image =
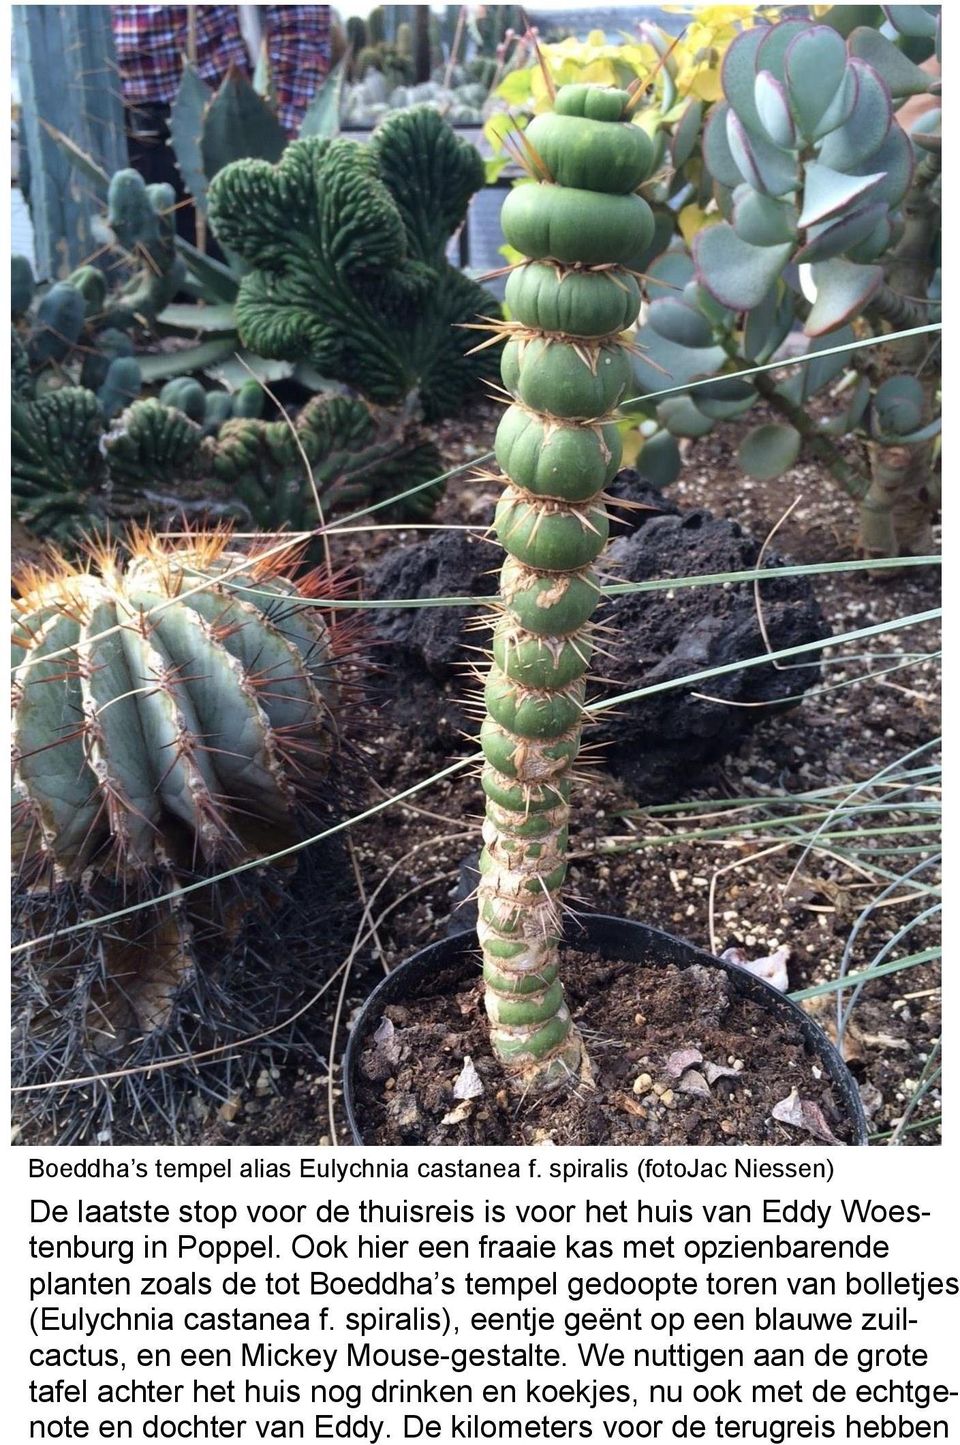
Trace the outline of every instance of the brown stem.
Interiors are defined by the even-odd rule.
[[[871,487],[863,506],[861,518],[861,541],[867,556],[926,555],[933,552],[932,520],[934,505],[930,492],[930,445],[890,445],[870,444]]]
[[[807,451],[825,465],[849,496],[859,500],[865,498],[870,484],[859,470],[850,464],[802,407],[794,402],[779,389],[768,373],[759,373],[752,378],[752,383],[758,392],[780,416],[789,422],[800,435]]]

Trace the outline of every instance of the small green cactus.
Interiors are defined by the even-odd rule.
[[[28,346],[31,364],[38,368],[52,362],[59,362],[66,358],[79,339],[86,320],[86,305],[82,293],[68,282],[57,282],[43,294],[37,307]]]
[[[119,245],[130,255],[135,267],[133,277],[107,299],[104,321],[107,326],[128,329],[137,325],[152,326],[157,316],[173,299],[186,279],[186,265],[177,253],[174,214],[177,198],[172,187],[165,183],[148,186],[136,170],[126,169],[116,173],[111,180],[108,193],[108,222]]]
[[[510,278],[512,314],[501,379],[513,398],[497,430],[496,455],[506,485],[493,525],[506,551],[481,733],[486,811],[480,867],[478,932],[484,959],[485,998],[495,1052],[523,1089],[549,1088],[578,1075],[584,1048],[566,1006],[559,965],[560,899],[565,875],[571,781],[580,743],[587,672],[593,649],[590,620],[599,596],[594,568],[609,534],[603,491],[618,469],[622,446],[613,413],[631,378],[629,355],[620,333],[636,320],[641,297],[626,263],[642,250],[653,229],[650,209],[635,192],[648,175],[654,154],[642,132],[628,123],[630,96],[619,90],[577,84],[559,89],[553,112],[539,116],[526,131],[535,181],[512,190],[501,213],[506,240],[529,258]]]
[[[11,311],[13,319],[17,320],[26,315],[30,308],[36,288],[36,282],[29,259],[21,255],[16,254],[11,257]]]
[[[109,364],[105,378],[96,395],[103,416],[108,420],[127,407],[136,399],[141,388],[142,380],[139,364],[134,357],[117,357]]]
[[[85,318],[88,322],[97,317],[103,312],[107,295],[107,282],[103,272],[92,265],[85,265],[73,272],[67,280],[82,294],[85,304]]]

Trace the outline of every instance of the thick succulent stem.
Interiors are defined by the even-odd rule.
[[[496,513],[495,529],[508,554],[501,574],[500,607],[485,694],[487,714],[482,731],[486,808],[480,869],[478,933],[484,956],[485,1002],[495,1052],[523,1089],[553,1087],[579,1072],[583,1048],[565,1000],[558,955],[562,886],[565,878],[571,772],[580,746],[585,684],[592,649],[590,620],[599,596],[593,568],[609,533],[602,492],[620,464],[619,436],[610,418],[632,375],[621,331],[635,321],[640,304],[636,281],[622,263],[641,252],[653,220],[644,201],[632,193],[650,171],[650,147],[642,131],[622,121],[625,93],[580,85],[559,91],[555,113],[538,117],[524,134],[541,183],[515,188],[503,210],[507,239],[531,260],[511,275],[507,297],[514,320],[502,361],[502,380],[514,399],[498,428],[496,452],[507,486]]]
[[[863,499],[868,490],[870,482],[856,467],[852,466],[804,408],[793,401],[779,389],[768,373],[759,373],[752,378],[752,383],[757,391],[777,413],[790,423],[801,436],[808,453],[822,463],[852,498]]]
[[[935,505],[931,490],[929,442],[911,445],[870,445],[871,486],[861,512],[861,542],[867,556],[929,555],[934,551],[932,521]]]

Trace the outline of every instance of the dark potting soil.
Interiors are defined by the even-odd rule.
[[[359,1056],[356,1108],[366,1143],[381,1145],[761,1145],[847,1143],[854,1137],[829,1080],[789,1019],[778,1018],[754,1001],[736,995],[721,969],[627,964],[568,949],[562,955],[568,1002],[588,1048],[589,1078],[543,1096],[520,1098],[508,1089],[504,1073],[491,1054],[480,981],[440,976],[436,993],[404,1004],[389,1004]],[[471,1083],[475,1098],[458,1099],[454,1086],[465,1070],[464,1083]],[[794,1124],[774,1117],[774,1110],[791,1115]]]

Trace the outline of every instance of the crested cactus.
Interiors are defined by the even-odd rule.
[[[428,420],[457,410],[480,378],[494,376],[495,359],[488,353],[468,357],[468,333],[457,328],[492,308],[489,294],[446,262],[444,252],[452,230],[463,222],[470,197],[484,182],[481,157],[432,110],[417,107],[389,118],[367,147],[349,140],[302,139],[289,145],[278,165],[247,159],[225,167],[210,184],[210,219],[218,239],[251,267],[241,282],[235,316],[243,342],[260,355],[310,363],[325,375],[345,381],[378,403],[391,404],[417,389]]]
[[[317,524],[317,498],[325,511],[357,505],[410,488],[438,475],[443,465],[434,445],[425,442],[403,416],[375,411],[357,399],[323,394],[312,399],[297,416],[292,432],[287,423],[237,417],[227,421],[206,449],[213,477],[233,500],[242,504],[254,526],[269,532],[286,527],[295,531],[308,530]],[[401,519],[429,517],[443,489],[442,481],[385,511]]]
[[[31,399],[13,401],[11,409],[11,490],[14,509],[20,520],[39,535],[63,542],[90,525],[89,496],[102,480],[104,464],[100,446],[104,418],[96,396],[86,389],[68,387]]]
[[[938,422],[931,417],[931,395],[918,407],[916,379],[893,376],[872,394],[867,373],[876,365],[871,357],[840,412],[824,426],[808,415],[805,404],[853,363],[853,356],[816,360],[783,383],[761,374],[746,381],[723,381],[721,373],[768,362],[799,320],[814,352],[854,340],[853,322],[861,318],[879,331],[922,325],[935,317],[934,291],[939,240],[939,152],[922,130],[911,137],[897,122],[893,106],[929,88],[930,78],[883,34],[861,25],[845,38],[830,26],[791,19],[745,31],[730,45],[721,72],[725,98],[711,110],[703,136],[703,156],[723,218],[693,237],[693,260],[671,249],[649,266],[651,302],[641,340],[676,384],[718,372],[716,385],[666,399],[656,409],[661,424],[678,436],[703,436],[718,420],[744,413],[759,397],[769,403],[780,419],[755,428],[744,439],[739,454],[744,469],[760,479],[778,476],[806,449],[861,503],[861,541],[874,556],[930,549],[930,495],[911,509],[895,476],[909,447],[921,465]],[[871,466],[858,469],[830,438],[857,430],[870,440]],[[893,362],[917,365],[931,360],[930,344],[922,336],[907,356],[894,349]],[[898,450],[898,465],[888,469],[876,441]],[[904,389],[910,402],[891,411],[884,399]],[[907,491],[925,492],[915,476]],[[638,390],[658,388],[642,377]]]
[[[198,517],[231,518],[263,531],[308,531],[317,525],[317,498],[326,512],[381,500],[411,488],[423,488],[384,511],[394,520],[429,517],[443,490],[443,481],[424,487],[442,471],[442,458],[411,415],[372,408],[359,399],[321,393],[306,404],[291,427],[287,421],[266,422],[251,414],[263,406],[261,387],[206,394],[190,379],[180,379],[200,393],[200,424],[184,411],[153,398],[131,402],[139,389],[139,367],[132,357],[114,359],[97,391],[69,386],[36,397],[21,346],[15,332],[12,422],[12,491],[15,513],[31,530],[66,547],[86,534],[107,532],[112,523],[130,520],[168,524],[185,511]],[[223,397],[230,413],[218,421],[211,404]]]
[[[267,972],[255,1023],[261,1028],[283,1018],[285,957],[276,944],[289,917],[295,869],[289,866],[221,879],[222,871],[298,844],[313,833],[336,793],[340,751],[338,643],[315,608],[300,600],[300,587],[315,589],[317,579],[290,580],[298,553],[243,555],[219,532],[176,548],[139,533],[124,563],[105,549],[82,566],[63,564],[23,577],[13,625],[14,854],[16,862],[15,926],[30,952],[17,992],[17,1068],[24,1083],[148,1064],[197,1044],[234,1039],[251,972]],[[114,1092],[131,1087],[125,1080],[98,1085],[73,1131],[80,1136],[111,1120]],[[245,943],[261,916],[276,931],[266,958]],[[146,1090],[134,1084],[128,1095],[142,1117]],[[129,913],[99,928],[96,915],[126,909]],[[205,879],[210,886],[184,896],[178,886]]]
[[[524,1088],[549,1088],[578,1073],[583,1046],[569,1015],[559,974],[560,898],[565,872],[571,779],[580,744],[586,679],[593,647],[590,620],[599,596],[594,566],[608,537],[604,490],[619,468],[620,438],[612,414],[630,382],[629,345],[620,334],[637,319],[641,295],[627,263],[645,248],[654,227],[650,208],[635,192],[651,171],[652,150],[643,132],[629,123],[631,96],[623,90],[576,84],[559,89],[552,112],[538,117],[527,130],[525,150],[534,180],[511,191],[501,213],[505,237],[529,259],[509,276],[511,316],[502,362],[502,381],[513,398],[498,428],[495,453],[506,485],[493,525],[508,555],[503,567],[481,738],[486,814],[480,868],[478,932],[484,959],[485,998],[495,1052]]]

